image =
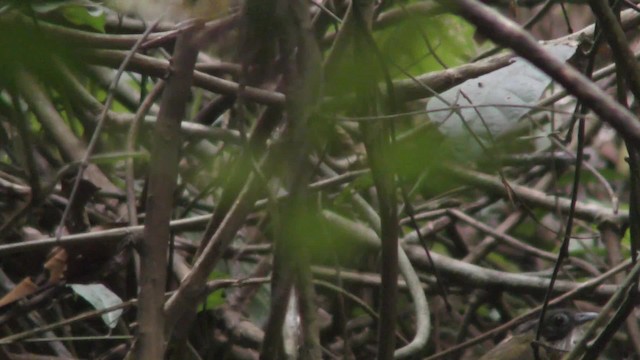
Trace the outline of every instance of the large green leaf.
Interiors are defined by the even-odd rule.
[[[481,140],[486,147],[491,145],[489,139],[500,135],[510,130],[516,125],[517,121],[531,110],[530,106],[535,105],[547,87],[552,83],[552,79],[522,58],[517,58],[510,65],[474,79],[468,80],[431,99],[427,105],[426,109],[431,120],[436,123],[441,133],[454,143],[454,147],[465,156],[477,154],[481,148],[477,141]],[[559,59],[568,60],[575,52],[575,47],[567,44],[545,45],[546,50],[550,52]]]
[[[68,5],[62,8],[62,13],[68,21],[76,25],[87,26],[101,32],[105,32],[106,16],[102,8],[93,6]]]
[[[391,68],[393,75],[405,78],[404,71],[412,75],[417,75],[443,69],[436,57],[449,67],[459,65],[467,61],[475,51],[475,45],[473,39],[473,27],[457,16],[449,15],[442,15],[426,19],[421,17],[413,16],[408,16],[407,20],[393,27],[375,33],[376,39],[380,45],[382,52],[389,57],[394,64],[403,69]],[[435,55],[431,53],[427,41],[434,51]]]

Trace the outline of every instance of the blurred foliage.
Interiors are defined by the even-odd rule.
[[[409,13],[406,20],[393,27],[388,28],[375,33],[375,39],[379,44],[381,51],[389,58],[391,75],[395,78],[406,78],[408,74],[415,76],[460,65],[468,61],[476,52],[477,46],[473,40],[474,28],[459,17],[451,15],[443,15],[424,19]]]
[[[0,3],[0,13],[15,9],[19,10],[30,16],[35,20],[35,15],[60,15],[72,24],[82,26],[86,26],[100,32],[105,32],[106,15],[103,6],[98,2],[87,0],[2,0]]]

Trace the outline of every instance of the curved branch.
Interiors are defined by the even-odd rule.
[[[427,300],[418,277],[407,255],[402,247],[398,245],[398,259],[400,272],[405,280],[414,303],[416,322],[416,334],[410,343],[394,352],[394,358],[406,358],[414,355],[418,353],[425,347],[429,337],[431,328],[430,319],[430,313]],[[376,248],[380,248],[381,242],[375,231],[362,225],[345,218],[330,211],[326,210],[322,212],[323,217],[331,223],[355,235],[354,239],[364,242]]]
[[[169,61],[155,58],[139,54],[135,54],[129,63],[127,69],[142,74],[161,78],[165,77],[170,67]],[[209,75],[203,73],[199,71],[194,71],[194,78],[193,85],[215,93],[230,95],[236,95],[239,90],[239,84]],[[86,61],[95,65],[99,65],[109,67],[118,67],[128,52],[113,50],[93,50],[87,49],[81,53],[86,57]],[[243,88],[243,97],[248,100],[267,105],[283,105],[285,101],[285,96],[281,93],[247,86]]]

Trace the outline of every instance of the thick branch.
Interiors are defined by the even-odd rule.
[[[138,322],[139,326],[139,337],[136,355],[138,359],[160,359],[164,357],[165,342],[164,337],[164,315],[163,311],[167,264],[166,265],[167,250],[171,235],[169,225],[173,208],[173,194],[176,185],[179,151],[181,143],[180,130],[180,123],[184,117],[193,79],[193,70],[199,49],[193,41],[196,31],[201,28],[201,24],[188,29],[178,38],[173,56],[171,73],[166,83],[166,88],[162,95],[159,114],[154,134],[154,146],[151,157],[147,203],[147,217],[145,221],[144,236],[140,246],[141,262]]]

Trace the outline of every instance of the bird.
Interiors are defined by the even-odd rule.
[[[545,315],[541,332],[541,346],[539,346],[539,360],[552,360],[561,359],[564,354],[572,349],[582,336],[584,330],[582,325],[596,318],[598,314],[593,312],[580,312],[570,309],[563,308],[549,310]],[[539,320],[535,319],[527,322],[516,328],[512,336],[506,339],[482,356],[479,360],[534,360],[534,353],[531,345],[535,338]]]

